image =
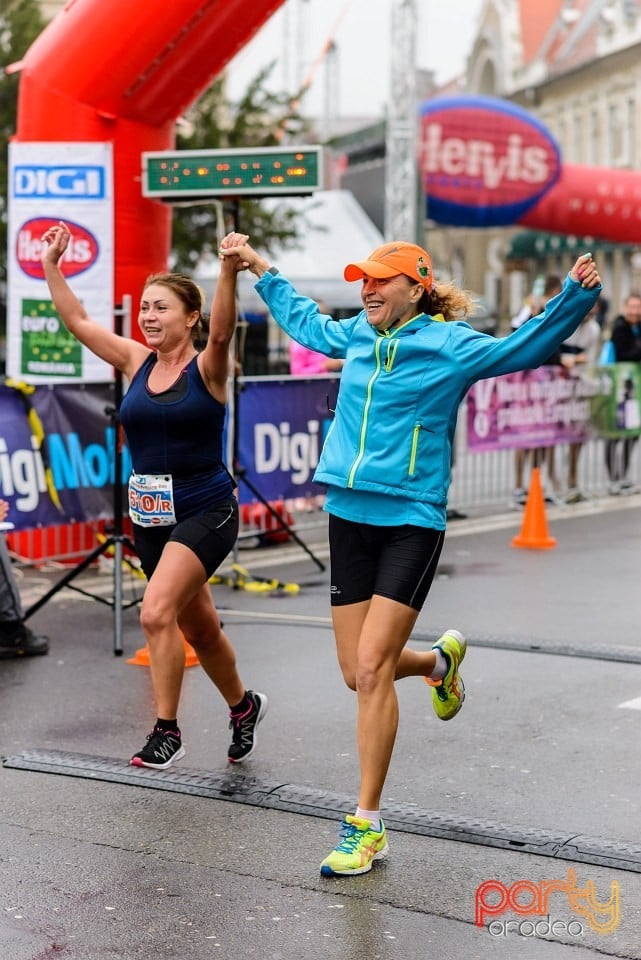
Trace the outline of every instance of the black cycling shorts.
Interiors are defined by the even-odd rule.
[[[227,556],[233,547],[238,534],[239,520],[238,504],[235,499],[231,499],[180,522],[174,525],[146,527],[133,524],[134,542],[144,573],[149,581],[158,564],[165,544],[170,541],[182,543],[192,551],[201,562],[209,579]]]
[[[330,514],[329,521],[329,535],[331,566],[331,606],[337,606],[367,601],[375,594],[394,600],[420,611],[428,594],[435,575],[445,536],[444,531],[410,525],[390,526],[378,526],[345,520]]]

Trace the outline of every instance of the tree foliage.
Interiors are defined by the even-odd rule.
[[[276,146],[305,140],[306,123],[297,112],[296,101],[290,94],[268,92],[266,83],[274,66],[273,62],[255,76],[238,102],[232,104],[226,100],[225,77],[217,79],[184,117],[178,127],[177,145],[178,149],[219,149]],[[250,235],[252,244],[269,251],[276,243],[285,249],[296,240],[300,226],[300,214],[285,202],[274,204],[253,200],[239,199],[236,204],[226,203],[223,208],[224,230],[233,229],[235,222],[241,231]],[[216,238],[222,227],[215,203],[175,206],[173,215],[172,250],[176,269],[190,272],[202,257],[215,249]]]
[[[7,244],[8,172],[8,145],[10,138],[16,133],[19,73],[7,74],[3,68],[0,72],[0,291],[4,291],[6,280]],[[37,0],[8,0],[0,9],[0,63],[6,66],[19,62],[45,25]],[[3,314],[5,309],[4,292],[0,296]]]

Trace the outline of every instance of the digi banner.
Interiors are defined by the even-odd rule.
[[[527,370],[480,381],[473,385],[468,394],[467,411],[467,447],[472,452],[547,446],[563,443],[583,442],[591,435],[593,424],[593,412],[612,392],[612,380],[605,367],[590,371],[571,372],[560,366],[544,366],[531,370]]]
[[[17,383],[15,388],[0,386],[0,496],[10,502],[9,517],[17,530],[113,517],[114,458],[116,435],[115,426],[106,408],[114,408],[114,384],[28,389],[26,384]],[[124,446],[122,450],[122,480],[125,492],[131,465],[128,449]]]
[[[294,377],[286,379],[240,377],[236,409],[237,456],[240,469],[239,498],[241,503],[251,503],[257,498],[242,480],[243,474],[267,501],[319,495],[324,490],[312,481],[324,439],[331,423],[339,385],[339,378],[322,377],[306,379]]]
[[[42,235],[48,227],[64,219],[71,232],[71,242],[61,261],[62,271],[90,316],[108,329],[113,329],[113,261],[114,257],[113,220],[112,153],[109,143],[46,143],[12,142],[9,146],[7,370],[9,376],[32,383],[106,382],[112,375],[111,368],[80,344],[63,326],[53,305],[41,265]]]

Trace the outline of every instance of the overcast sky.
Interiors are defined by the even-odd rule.
[[[292,89],[298,76],[305,74],[321,53],[328,39],[333,38],[338,48],[338,102],[336,113],[343,116],[380,116],[389,95],[391,12],[394,0],[288,0],[234,60],[229,67],[229,94],[235,100],[246,83],[265,65],[275,58],[278,62],[273,73],[272,87],[279,90]],[[434,70],[439,82],[448,80],[462,71],[473,40],[483,0],[415,0],[418,17],[416,48],[417,66]],[[309,115],[321,115],[324,108],[324,73],[318,68],[303,108]]]

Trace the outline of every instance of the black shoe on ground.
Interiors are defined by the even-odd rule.
[[[49,649],[49,641],[47,636],[34,634],[32,630],[22,621],[0,622],[0,659],[5,659],[34,656],[47,654]]]
[[[258,725],[266,714],[268,704],[267,697],[263,694],[247,690],[247,696],[251,704],[250,708],[236,715],[230,712],[230,728],[233,732],[231,744],[228,751],[228,760],[233,763],[240,763],[249,757],[253,752],[256,746],[256,732]]]
[[[131,758],[130,765],[155,769],[167,769],[174,761],[182,758],[186,754],[182,742],[180,732],[164,730],[155,726],[152,732],[148,735],[145,747]]]

